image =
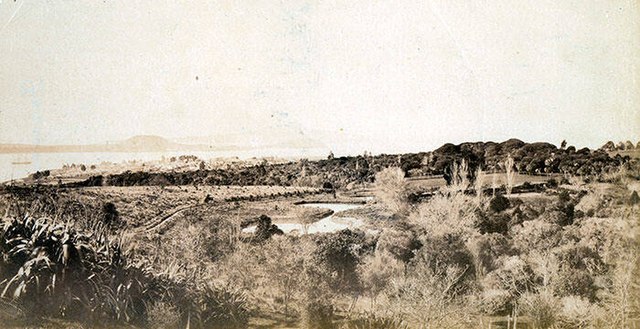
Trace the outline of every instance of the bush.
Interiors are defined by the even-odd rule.
[[[429,236],[424,238],[423,246],[418,252],[412,262],[411,266],[426,267],[435,275],[447,276],[449,268],[457,268],[460,272],[460,277],[448,288],[448,292],[452,295],[464,294],[469,291],[475,278],[475,268],[473,256],[465,244],[465,242],[461,236],[451,235],[446,235],[442,236]],[[439,270],[445,268],[448,270],[442,271]]]
[[[153,283],[154,278],[144,270],[128,264],[118,243],[113,243],[99,233],[86,234],[60,225],[50,224],[44,220],[26,217],[22,219],[14,219],[0,230],[0,250],[6,258],[1,265],[3,280],[3,296],[9,293],[18,304],[30,314],[36,316],[60,316],[87,321],[91,321],[105,318],[124,322],[139,323],[143,321],[145,312],[145,301],[152,299],[157,292],[149,286]]]
[[[534,324],[534,327],[542,329],[551,328],[559,319],[560,301],[549,292],[545,292],[531,293],[527,293],[522,296],[520,300],[520,303],[522,307],[522,311],[529,316]]]
[[[301,314],[301,319],[302,327],[306,329],[331,329],[336,327],[333,322],[334,314],[334,309],[332,305],[325,300],[318,298],[312,298],[306,300],[303,306]]]
[[[319,273],[334,291],[342,293],[348,293],[360,290],[360,283],[357,271],[357,267],[361,260],[361,253],[367,249],[373,247],[372,245],[366,246],[364,233],[346,229],[335,233],[322,235],[317,237],[316,244],[317,246],[312,256],[314,261],[317,266]]]
[[[502,213],[490,213],[479,216],[478,220],[476,224],[476,228],[478,229],[481,234],[492,233],[506,234],[510,228],[509,224],[511,220],[510,215]]]
[[[509,208],[510,204],[510,203],[509,199],[504,196],[500,194],[498,194],[490,200],[489,208],[494,212],[501,212]]]
[[[176,329],[180,327],[181,314],[178,309],[174,306],[168,303],[162,302],[154,302],[149,308],[147,312],[147,324],[150,329]]]
[[[487,289],[482,292],[481,299],[481,309],[484,314],[491,315],[504,315],[508,314],[512,307],[511,302],[511,296],[508,290],[501,289]]]
[[[422,245],[416,236],[414,232],[407,228],[399,229],[388,228],[383,230],[378,238],[376,246],[376,251],[383,251],[392,254],[395,258],[407,263],[413,258],[415,253]]]
[[[639,196],[637,191],[633,191],[630,197],[629,196],[628,204],[632,206],[637,204],[640,203],[640,196]]]
[[[103,219],[104,224],[108,227],[114,228],[118,227],[121,223],[119,221],[120,217],[115,205],[112,202],[108,202],[103,205],[102,209]]]
[[[377,295],[385,289],[388,283],[394,278],[400,275],[404,270],[404,264],[387,252],[376,250],[374,255],[367,257],[359,267],[358,272],[365,290],[369,293],[373,305]]]
[[[198,321],[201,327],[206,328],[246,328],[250,314],[248,310],[246,296],[240,291],[225,287],[221,288],[209,284],[205,284],[199,288],[195,300]]]
[[[386,207],[393,212],[397,213],[401,212],[407,208],[408,195],[406,189],[405,173],[399,168],[386,168],[375,175],[375,190],[374,192],[377,199]]]
[[[340,326],[340,329],[408,329],[409,327],[400,319],[396,318],[382,317],[376,316],[372,314],[367,316],[366,315],[360,316],[354,319],[350,319]]]
[[[262,242],[268,240],[271,236],[276,235],[282,235],[283,231],[278,228],[275,224],[272,224],[271,218],[265,215],[261,215],[258,220],[258,222],[254,236],[254,241],[258,242]]]
[[[598,306],[591,303],[586,299],[575,296],[568,296],[561,299],[562,308],[560,314],[559,321],[562,328],[583,328],[592,327],[602,315],[602,311]],[[595,325],[599,328],[601,326]]]
[[[109,320],[109,324],[127,323],[142,325],[149,320],[174,318],[177,310],[167,304],[152,306],[154,302],[170,302],[178,308],[181,315],[192,314],[197,324],[209,328],[219,325],[224,328],[246,326],[248,316],[244,296],[236,291],[214,287],[209,285],[199,286],[190,285],[182,279],[164,274],[154,274],[152,268],[133,264],[128,259],[128,254],[119,240],[111,241],[101,231],[86,233],[65,226],[47,223],[44,219],[25,218],[14,219],[0,227],[0,251],[4,257],[0,261],[0,287],[3,297],[10,297],[16,306],[35,319],[50,317],[66,318],[89,324],[96,324]]]

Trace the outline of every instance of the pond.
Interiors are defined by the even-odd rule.
[[[351,229],[360,227],[365,224],[362,220],[350,217],[340,216],[339,212],[347,210],[359,208],[363,206],[362,204],[336,203],[304,203],[297,206],[304,207],[316,207],[326,209],[331,209],[334,213],[317,221],[304,226],[301,224],[296,222],[284,223],[275,223],[285,234],[302,234],[329,233],[334,232],[349,228]],[[243,229],[243,232],[250,233],[255,232],[256,227],[255,225]]]

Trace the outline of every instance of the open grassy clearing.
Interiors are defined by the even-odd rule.
[[[144,224],[149,221],[167,214],[182,207],[205,203],[205,199],[209,196],[212,202],[234,202],[235,199],[244,200],[271,198],[280,198],[294,195],[301,197],[318,193],[320,189],[303,187],[259,186],[177,186],[161,187],[150,186],[146,187],[94,187],[82,188],[75,192],[81,199],[86,198],[90,202],[110,202],[114,203],[126,222],[134,227]]]

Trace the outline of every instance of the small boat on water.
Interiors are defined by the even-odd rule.
[[[13,158],[14,161],[11,162],[12,165],[27,165],[32,163],[31,160],[28,155],[23,155]]]

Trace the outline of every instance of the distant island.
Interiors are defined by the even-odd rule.
[[[231,136],[233,138],[216,136],[183,138],[173,141],[160,136],[150,135],[138,135],[122,141],[110,142],[100,144],[70,145],[7,144],[0,144],[0,153],[76,153],[99,152],[170,152],[178,151],[185,152],[229,151],[272,148],[319,148],[323,145],[310,138],[294,136],[261,136],[257,140],[250,135]],[[196,143],[188,143],[192,140]]]

